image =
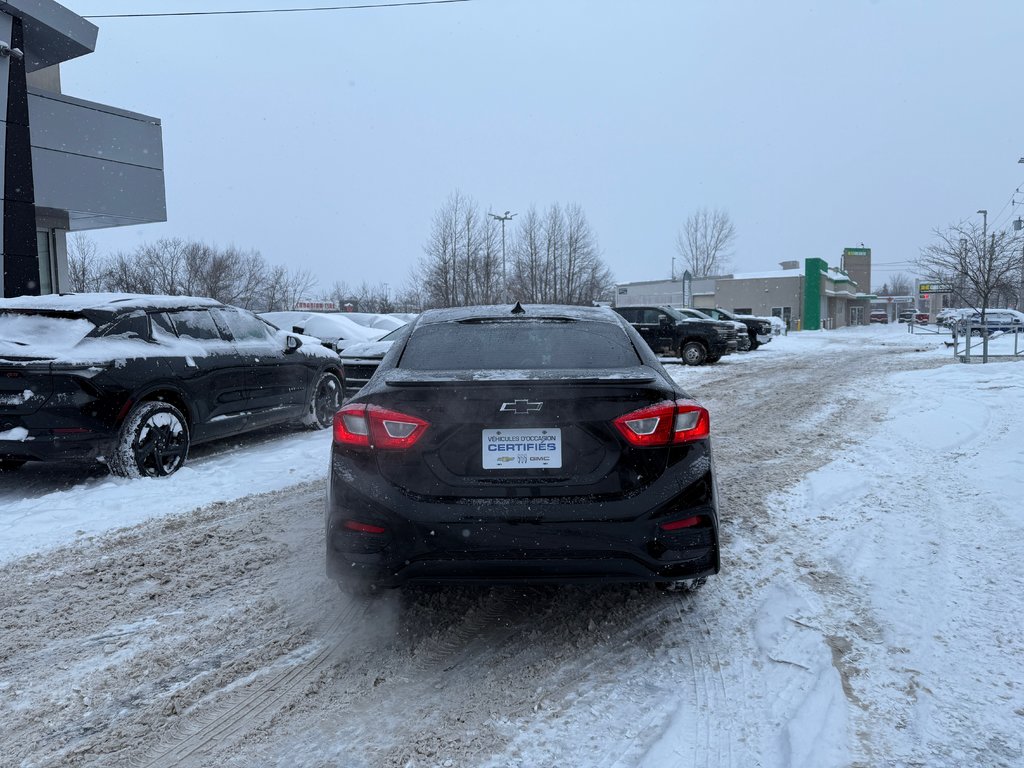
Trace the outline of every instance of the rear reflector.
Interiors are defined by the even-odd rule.
[[[640,447],[658,447],[707,438],[710,434],[710,421],[708,412],[705,408],[690,400],[680,399],[675,401],[664,401],[626,414],[615,419],[613,423],[618,430],[630,444]]]
[[[375,405],[353,404],[343,407],[334,417],[334,443],[355,447],[364,447],[385,450],[401,450],[409,448],[417,442],[429,426],[428,422],[417,417],[383,408]]]
[[[674,531],[697,526],[701,524],[702,520],[701,516],[693,516],[683,519],[661,524],[660,528],[664,531]]]
[[[362,533],[375,534],[382,534],[386,532],[386,529],[382,527],[352,520],[347,520],[343,522],[343,527],[349,530]]]

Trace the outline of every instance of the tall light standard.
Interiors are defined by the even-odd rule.
[[[1020,284],[1018,292],[1017,307],[1018,311],[1024,310],[1024,246],[1022,246],[1022,256],[1021,267]],[[1024,220],[1019,217],[1013,223],[1014,231],[1021,231],[1024,227]],[[1024,157],[1021,157],[1018,161],[1019,164],[1024,164]]]
[[[501,222],[502,228],[502,263],[503,291],[507,299],[508,294],[507,287],[506,256],[505,223],[518,214],[507,211],[502,215],[491,213],[487,214],[495,220]]]
[[[987,238],[987,210],[980,208],[977,212],[983,215],[983,224],[982,255],[983,259],[981,263],[986,270],[989,268],[989,254]],[[980,319],[982,326],[982,340],[983,360],[984,364],[988,362],[988,334],[985,330],[987,302],[987,297],[983,303]],[[968,350],[967,355],[970,356],[970,332],[969,330],[967,341]]]
[[[980,209],[976,212],[983,215],[983,227],[982,250],[982,265],[986,265],[985,268],[987,269],[989,254],[988,250],[987,225],[987,210],[983,209]],[[982,320],[984,323],[984,310],[982,316]]]

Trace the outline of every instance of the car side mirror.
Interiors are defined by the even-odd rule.
[[[295,336],[289,335],[286,337],[285,350],[284,350],[287,355],[295,352],[302,346],[302,340]]]
[[[673,325],[672,319],[666,316],[662,315],[659,319],[660,326],[665,327]]]

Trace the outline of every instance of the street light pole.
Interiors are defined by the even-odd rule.
[[[989,256],[987,239],[987,210],[981,209],[976,212],[983,215],[983,236],[981,246],[982,244],[982,256],[983,260],[982,265],[987,265]],[[983,306],[982,316],[982,320],[984,323],[984,308]]]
[[[502,262],[503,292],[507,300],[508,296],[507,283],[506,259],[505,223],[518,214],[507,211],[502,215],[491,213],[487,214],[495,220],[501,222],[502,228]]]
[[[980,317],[982,337],[983,363],[988,363],[988,335],[986,325],[987,296],[983,303]],[[982,265],[987,271],[989,262],[989,258],[987,230],[987,210],[981,209],[977,212],[983,215]],[[969,330],[967,343],[970,344],[970,325],[967,326]]]

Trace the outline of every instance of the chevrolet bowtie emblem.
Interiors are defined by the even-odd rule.
[[[525,415],[532,412],[540,411],[544,402],[533,402],[523,399],[510,402],[506,402],[501,405],[500,412],[511,412],[520,415]]]

